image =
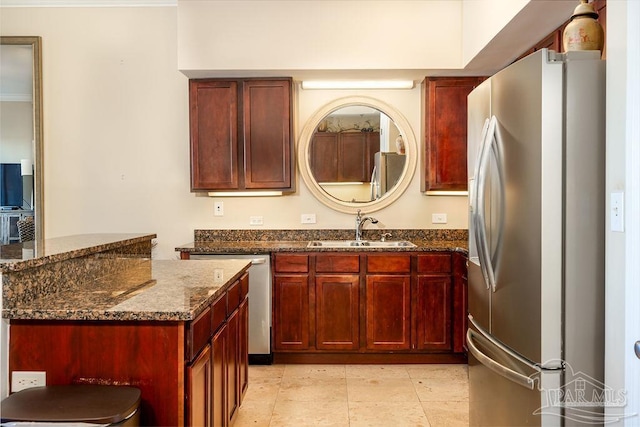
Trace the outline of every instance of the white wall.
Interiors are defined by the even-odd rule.
[[[97,232],[154,232],[158,234],[155,258],[177,258],[174,247],[193,241],[193,230],[199,228],[249,228],[249,215],[263,215],[265,229],[301,228],[300,213],[316,213],[318,222],[313,228],[352,228],[353,217],[335,212],[316,201],[298,175],[296,194],[275,198],[225,198],[225,217],[213,217],[213,198],[195,196],[189,190],[188,80],[177,68],[177,12],[175,7],[133,8],[66,8],[1,8],[0,21],[3,35],[40,35],[43,43],[43,81],[45,224],[46,237]],[[449,213],[448,228],[467,228],[466,197],[427,197],[420,194],[417,173],[411,185],[399,202],[375,215],[389,228],[430,228],[431,211]],[[360,92],[380,99],[394,106],[408,119],[417,138],[420,134],[420,88],[407,91]],[[297,135],[308,116],[326,102],[347,93],[315,91],[300,93],[297,102]]]
[[[462,0],[462,22],[464,30],[462,42],[462,58],[463,64],[466,64],[480,52],[498,33],[501,29],[507,25],[531,0]]]
[[[639,165],[640,87],[638,83],[638,71],[640,67],[640,50],[638,46],[638,29],[640,25],[640,5],[636,0],[608,1],[607,9],[607,193],[623,191],[625,195],[625,233],[608,231],[606,235],[606,324],[605,335],[606,385],[616,391],[624,391],[627,401],[625,409],[626,418],[621,418],[611,425],[640,426],[640,361],[633,353],[633,343],[640,338],[640,315],[637,310],[640,303],[640,289],[638,255],[640,249],[638,215],[640,208],[640,180],[638,176]],[[610,419],[621,414],[620,408],[607,408],[607,414]],[[610,217],[608,212],[607,220],[609,225]]]
[[[343,75],[348,70],[414,70],[434,68],[461,68],[461,1],[437,0],[426,1],[404,0],[353,1],[333,0],[264,1],[258,0],[236,1],[183,1],[178,1],[178,42],[179,50],[178,65],[181,70],[282,70],[336,70]]]

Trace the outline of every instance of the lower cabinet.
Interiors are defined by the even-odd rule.
[[[212,412],[212,423],[204,425],[225,426],[228,424],[228,418],[225,398],[227,394],[226,390],[227,378],[227,363],[228,331],[226,324],[217,331],[212,339],[212,394],[210,399]],[[192,404],[197,403],[192,400]]]
[[[216,300],[209,309],[188,326],[188,342],[195,342],[187,348],[199,349],[197,343],[207,332],[203,330],[213,331],[213,335],[208,338],[208,343],[198,351],[197,355],[187,367],[187,388],[186,403],[187,425],[224,427],[229,425],[240,405],[248,384],[248,276],[246,273],[240,280],[232,285],[224,296]]]
[[[359,346],[359,275],[317,275],[315,281],[315,308],[316,330],[316,348],[324,350],[357,350]]]
[[[241,403],[247,386],[248,274],[244,275],[192,321],[168,321],[10,320],[8,371],[45,371],[48,385],[69,384],[116,384],[137,386],[142,392],[141,425],[166,426],[228,426]]]
[[[366,311],[366,322],[367,350],[409,350],[411,334],[410,299],[410,275],[395,276],[391,275],[371,275],[366,277],[366,295],[365,299]]]
[[[187,386],[189,395],[191,399],[190,403],[187,407],[187,415],[190,425],[197,426],[211,426],[211,411],[212,407],[211,403],[212,393],[212,356],[211,348],[208,344],[192,364],[187,370]]]
[[[276,361],[334,361],[349,360],[346,356],[360,356],[364,358],[353,360],[385,362],[382,356],[401,355],[413,357],[395,360],[420,361],[419,355],[436,355],[430,360],[445,362],[465,361],[464,337],[465,327],[461,322],[466,316],[466,290],[453,271],[453,254],[449,252],[396,252],[382,253],[352,252],[317,252],[313,253],[276,253],[273,258],[274,277],[273,318],[274,357]],[[326,357],[313,359],[313,355]]]
[[[307,273],[297,275],[288,275],[276,276],[273,281],[274,291],[274,300],[278,303],[273,305],[274,345],[274,350],[304,350],[309,349],[310,338],[309,309],[309,279]]]
[[[390,254],[372,254],[366,256],[366,294],[364,300],[366,311],[366,334],[367,338],[366,349],[371,350],[410,350],[411,343],[411,255],[395,253]]]

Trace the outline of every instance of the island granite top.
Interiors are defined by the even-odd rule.
[[[0,246],[0,272],[11,272],[44,265],[68,259],[81,257],[97,253],[120,248],[124,246],[145,242],[157,237],[156,234],[110,233],[102,234],[88,234],[76,235],[47,239],[38,242],[33,241],[9,244]]]
[[[132,267],[110,276],[98,278],[81,288],[77,287],[40,297],[26,303],[3,309],[2,318],[13,319],[47,320],[126,321],[189,321],[195,318],[249,268],[250,260],[202,260],[194,261],[131,259]]]

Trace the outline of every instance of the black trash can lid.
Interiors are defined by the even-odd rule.
[[[138,409],[140,402],[140,390],[134,387],[124,386],[90,385],[56,385],[51,386],[28,388],[12,394],[1,402],[2,410],[2,420],[9,421],[58,422],[83,422],[101,424],[117,423],[126,419]]]

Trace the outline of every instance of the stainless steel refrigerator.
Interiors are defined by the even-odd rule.
[[[604,330],[605,114],[605,66],[597,51],[561,54],[542,49],[500,71],[477,87],[468,97],[469,233],[468,293],[469,307],[467,339],[469,354],[469,382],[470,424],[476,426],[569,425],[591,425],[603,422],[602,401],[607,390],[604,384]]]
[[[371,200],[379,199],[397,183],[404,170],[406,156],[402,154],[398,154],[393,152],[376,152],[374,155],[374,167],[371,180]]]

